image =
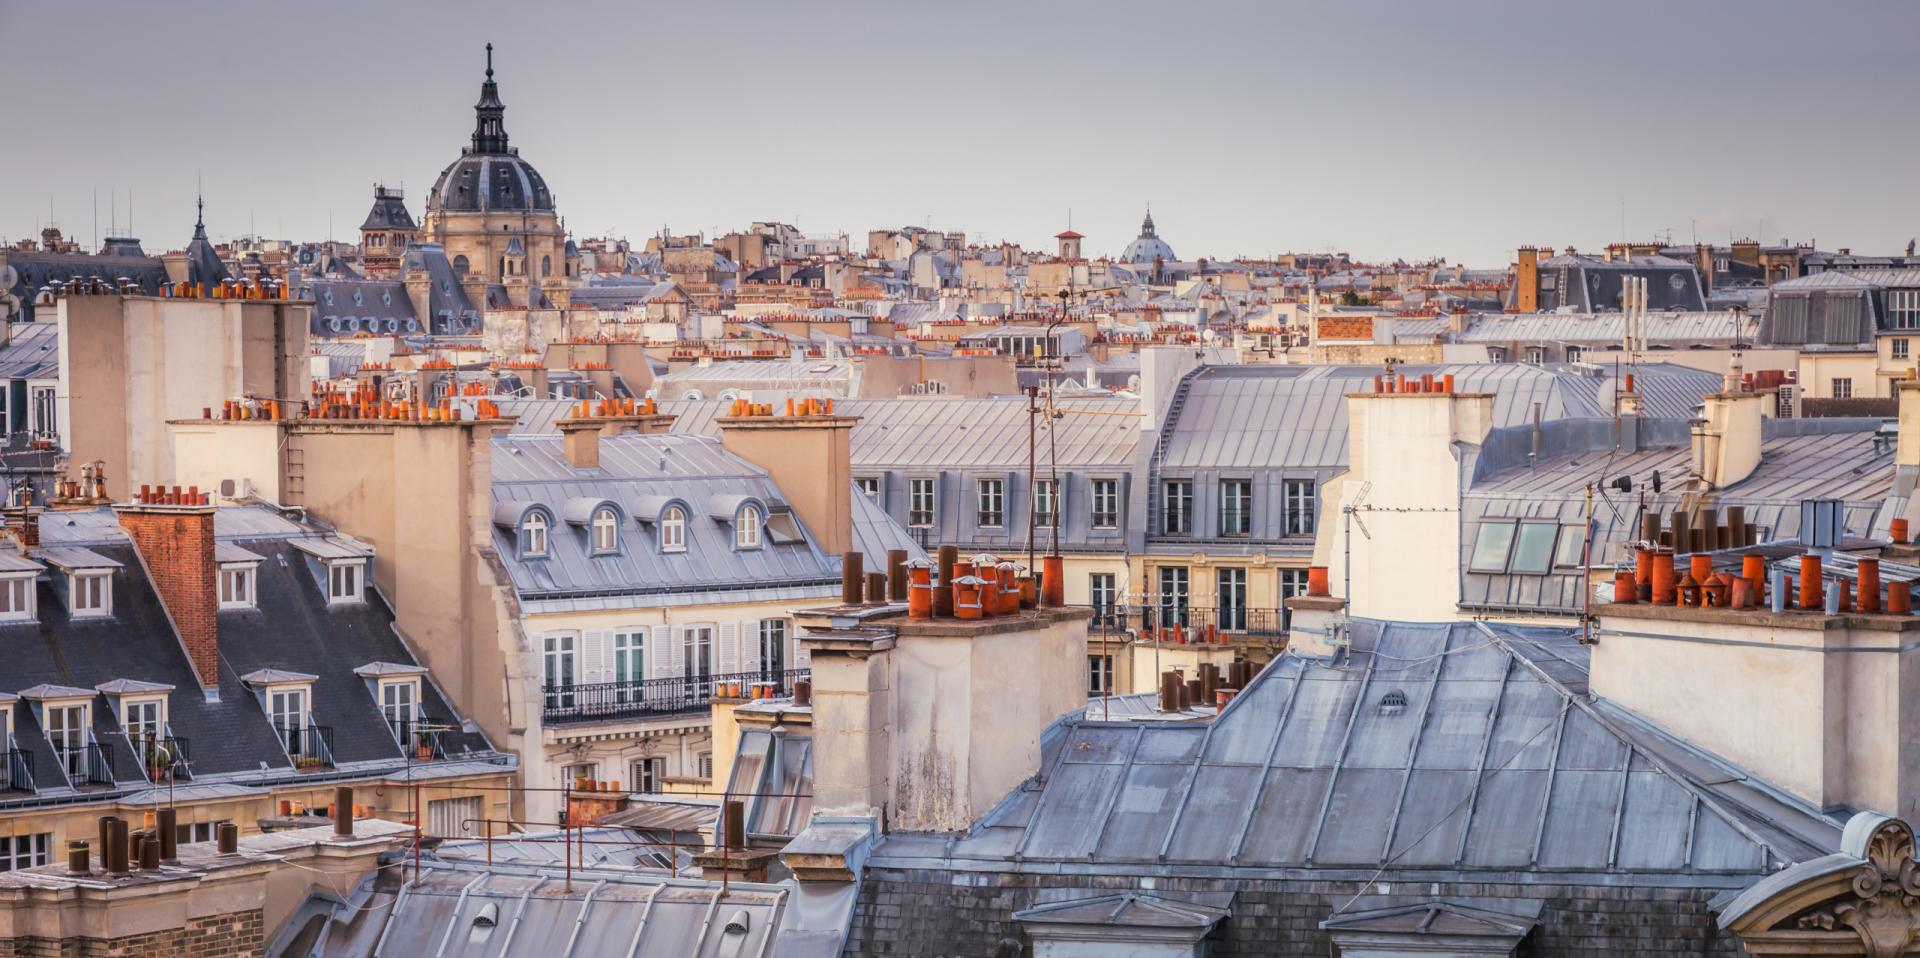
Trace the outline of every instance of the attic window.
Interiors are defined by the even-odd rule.
[[[741,509],[735,524],[736,547],[740,549],[758,549],[761,545],[761,514],[759,509],[753,506],[746,506]]]
[[[1515,522],[1511,520],[1492,520],[1482,522],[1478,528],[1468,568],[1470,572],[1499,574],[1507,571],[1508,556],[1515,536]]]
[[[73,571],[69,576],[70,593],[69,608],[72,617],[103,617],[111,615],[111,572],[102,570]]]
[[[219,570],[219,608],[223,610],[232,609],[247,609],[256,607],[256,563],[223,563]]]
[[[591,523],[593,550],[596,554],[612,553],[618,551],[618,534],[619,516],[612,508],[602,507],[593,512]]]
[[[329,575],[328,592],[329,604],[355,603],[364,601],[364,578],[366,561],[362,559],[331,560],[328,564]]]
[[[36,620],[36,592],[35,585],[37,574],[29,573],[8,576],[0,579],[0,622],[29,622]]]
[[[521,557],[545,557],[548,553],[548,539],[549,525],[544,514],[538,511],[531,511],[523,518],[521,526]]]
[[[1397,714],[1405,710],[1408,704],[1407,697],[1403,691],[1395,689],[1385,693],[1379,701],[1379,711],[1383,714]]]
[[[660,547],[662,552],[675,553],[686,551],[686,511],[678,506],[673,506],[663,511],[660,522]]]

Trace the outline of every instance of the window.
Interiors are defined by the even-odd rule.
[[[1583,357],[1584,351],[1581,347],[1569,346],[1565,348],[1566,360],[1569,363],[1579,363]]]
[[[564,633],[547,635],[543,639],[545,709],[573,708],[575,704],[576,664],[576,643],[574,635]]]
[[[256,604],[255,581],[256,568],[253,563],[222,565],[219,571],[219,609],[234,609],[253,608]]]
[[[1089,695],[1101,695],[1113,692],[1113,655],[1090,654],[1088,658],[1089,662]]]
[[[977,481],[977,525],[984,528],[996,528],[1004,525],[1004,480],[996,479],[982,479]]]
[[[1583,565],[1585,546],[1585,530],[1583,526],[1567,525],[1560,528],[1559,539],[1555,553],[1554,564],[1557,568],[1577,569]]]
[[[705,779],[711,780],[713,773],[713,757],[711,752],[700,752],[697,758],[698,776]]]
[[[1314,480],[1290,479],[1283,482],[1283,493],[1285,512],[1285,535],[1313,535],[1316,528],[1317,500],[1316,484]]]
[[[1168,480],[1163,483],[1163,515],[1164,533],[1169,534],[1190,534],[1192,530],[1191,520],[1192,482],[1185,480]]]
[[[1092,480],[1091,486],[1092,498],[1091,526],[1096,529],[1112,529],[1118,526],[1118,480],[1110,478]]]
[[[1159,601],[1162,626],[1186,625],[1188,616],[1188,569],[1184,567],[1164,566],[1159,568]]]
[[[860,477],[855,480],[858,490],[871,501],[878,503],[880,499],[881,484],[879,477]]]
[[[683,676],[692,687],[697,698],[705,698],[711,694],[711,680],[713,673],[713,629],[710,625],[685,628],[682,633],[682,650]]]
[[[1242,568],[1222,568],[1217,571],[1217,627],[1226,631],[1244,631],[1246,627],[1246,570]]]
[[[1887,312],[1887,329],[1920,329],[1920,289],[1893,289],[1886,292]]]
[[[96,617],[111,615],[111,573],[103,571],[77,571],[70,574],[70,612],[76,617]]]
[[[663,552],[675,553],[686,551],[686,511],[678,506],[671,506],[663,513],[660,525],[660,547]]]
[[[1834,377],[1831,383],[1831,397],[1835,399],[1849,399],[1853,397],[1853,383],[1851,377]]]
[[[1905,338],[1898,338],[1890,340],[1891,359],[1907,359],[1910,355],[1910,340]]]
[[[601,554],[617,552],[618,547],[618,538],[619,518],[615,510],[602,506],[593,513],[591,523],[591,533],[594,552]]]
[[[1560,525],[1552,522],[1522,522],[1519,526],[1517,539],[1513,549],[1509,571],[1516,574],[1538,575],[1547,573],[1550,569]]]
[[[522,557],[543,557],[547,555],[549,526],[545,515],[538,511],[532,511],[525,516],[522,523]]]
[[[307,755],[308,736],[304,734],[308,723],[307,692],[304,686],[270,689],[268,696],[268,707],[270,718],[281,736],[288,755],[297,760]]]
[[[456,274],[464,276],[469,271],[470,267],[469,259],[464,255],[457,255],[453,260],[452,265]]]
[[[779,681],[788,667],[787,642],[788,624],[786,619],[763,619],[759,625],[759,658],[763,681]]]
[[[0,622],[33,621],[36,616],[35,603],[36,599],[35,576],[23,575],[0,579]]]
[[[44,437],[52,437],[56,435],[57,429],[56,401],[54,387],[36,387],[32,389],[30,400],[31,428],[36,435]]]
[[[1294,568],[1279,570],[1279,585],[1280,597],[1284,605],[1284,600],[1289,597],[1307,594],[1308,588],[1309,574],[1307,569]]]
[[[329,563],[329,604],[350,603],[364,601],[364,560],[347,560]]]
[[[931,478],[914,478],[909,480],[909,500],[908,525],[916,527],[929,527],[934,524],[935,514],[935,480]]]
[[[1481,523],[1476,533],[1475,543],[1469,563],[1469,571],[1487,573],[1504,573],[1507,568],[1508,556],[1515,534],[1515,523],[1510,520],[1494,520]]]
[[[599,767],[597,762],[586,762],[566,765],[562,766],[560,778],[563,787],[574,786],[584,780],[597,780],[599,776]]]
[[[412,681],[380,683],[379,687],[381,712],[394,736],[404,749],[412,748],[416,743],[407,740],[415,725],[418,685]]]
[[[615,631],[612,638],[613,676],[616,683],[626,684],[643,681],[645,676],[645,657],[646,631],[639,629]]]
[[[1220,534],[1227,536],[1248,535],[1251,530],[1251,482],[1247,480],[1220,480],[1219,522]]]
[[[136,755],[141,756],[143,762],[155,765],[155,758],[163,758],[156,753],[165,735],[164,699],[127,700],[122,706],[121,724]],[[164,760],[158,764],[168,764]]]
[[[1110,626],[1117,624],[1114,619],[1117,608],[1117,599],[1116,576],[1111,573],[1092,573],[1089,578],[1090,592],[1090,604],[1095,614],[1095,625]]]
[[[48,705],[45,710],[47,740],[58,756],[68,779],[71,784],[83,784],[87,777],[87,707],[83,705]]]
[[[761,543],[761,514],[757,508],[750,506],[741,509],[735,524],[736,547],[742,549],[758,549]]]
[[[1528,347],[1526,353],[1528,363],[1542,363],[1546,361],[1546,350],[1542,347]]]
[[[634,760],[629,763],[629,779],[632,789],[637,792],[652,794],[658,793],[662,790],[665,773],[665,760],[659,756]]]
[[[1059,509],[1056,480],[1048,479],[1037,480],[1035,487],[1034,520],[1036,527],[1051,529],[1057,524]]]
[[[49,851],[52,839],[52,833],[36,833],[0,838],[0,872],[17,870],[49,864]]]

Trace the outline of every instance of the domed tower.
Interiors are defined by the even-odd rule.
[[[1175,262],[1177,258],[1168,244],[1157,236],[1154,223],[1149,208],[1144,219],[1140,235],[1125,248],[1120,261],[1137,264],[1150,264],[1158,261]]]
[[[360,229],[362,266],[369,276],[389,277],[397,275],[406,247],[414,240],[417,228],[405,204],[402,190],[375,184],[373,205]]]
[[[492,45],[487,45],[487,70],[475,108],[476,124],[469,146],[441,172],[428,196],[422,229],[425,239],[442,245],[456,272],[493,284],[505,284],[512,259],[516,305],[526,305],[527,290],[536,289],[541,281],[563,274],[566,256],[564,231],[554,209],[553,198],[542,176],[510,146],[504,123],[504,110],[491,63]]]

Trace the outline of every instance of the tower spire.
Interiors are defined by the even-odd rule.
[[[492,64],[492,43],[486,45],[486,70],[479,100],[476,104],[476,125],[472,138],[472,153],[504,153],[508,151],[508,139],[503,122],[504,106],[499,97]]]

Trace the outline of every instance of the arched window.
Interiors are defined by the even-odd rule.
[[[660,547],[663,552],[684,552],[686,548],[685,536],[686,528],[686,511],[678,506],[671,506],[663,513],[660,524]]]
[[[748,505],[740,511],[736,524],[736,547],[743,549],[756,549],[760,547],[761,539],[761,515],[757,508]]]
[[[550,256],[543,256],[541,263],[541,276],[544,278],[550,276],[551,272],[551,260]]]
[[[548,550],[548,523],[543,513],[535,511],[527,514],[522,523],[523,543],[523,555],[528,557],[545,556]]]
[[[459,255],[454,258],[453,263],[453,267],[456,274],[465,275],[469,270],[469,261],[467,257],[463,255]]]
[[[593,513],[591,525],[593,546],[595,553],[607,553],[617,551],[618,545],[618,517],[614,509],[603,507]]]

